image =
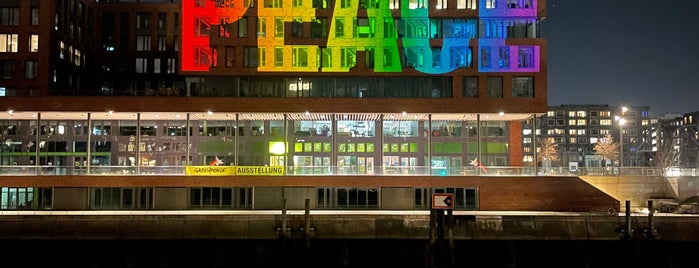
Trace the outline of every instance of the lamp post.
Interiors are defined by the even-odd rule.
[[[624,164],[624,152],[623,133],[623,125],[624,125],[626,120],[624,118],[620,118],[618,119],[619,127],[619,132],[620,154],[620,161],[619,165],[621,168]]]
[[[622,167],[624,164],[624,152],[623,145],[624,147],[623,138],[623,126],[626,122],[626,121],[623,117],[624,113],[626,112],[628,108],[622,105],[621,110],[621,114],[620,116],[616,116],[615,119],[618,122],[619,126],[619,140],[620,148],[619,167]]]

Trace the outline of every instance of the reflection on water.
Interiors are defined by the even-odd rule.
[[[353,240],[311,240],[308,245],[303,240],[289,240],[285,242],[278,240],[154,240],[133,241],[107,240],[93,241],[20,240],[2,241],[0,251],[6,261],[22,262],[21,267],[206,267],[392,267],[617,267],[696,267],[694,254],[699,251],[699,242],[625,241],[456,241],[451,252],[447,243],[438,243],[430,247],[429,241],[413,240]]]

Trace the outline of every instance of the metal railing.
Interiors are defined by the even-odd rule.
[[[285,170],[284,176],[335,176],[354,175],[377,176],[504,176],[679,176],[698,176],[696,168],[675,168],[663,169],[651,167],[587,167],[572,169],[565,167],[536,167],[489,166],[477,167],[468,166],[459,168],[415,166],[379,166],[371,168],[367,168],[356,166],[287,166]],[[66,166],[44,165],[39,166],[33,165],[6,165],[0,167],[0,176],[7,176],[117,176],[152,175],[185,176],[185,166],[155,166],[147,167],[125,166],[93,166],[89,168]]]

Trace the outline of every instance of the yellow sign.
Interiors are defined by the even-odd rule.
[[[259,175],[265,176],[284,175],[284,166],[236,166],[236,175],[241,176],[261,176]]]
[[[235,175],[235,166],[186,166],[185,175],[196,176],[231,176]]]
[[[280,166],[218,166],[214,165],[212,166],[186,166],[185,171],[185,175],[192,176],[232,176],[236,175],[243,176],[279,176],[284,175],[284,167]]]

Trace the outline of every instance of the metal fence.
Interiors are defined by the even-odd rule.
[[[446,167],[404,166],[380,166],[369,168],[354,166],[287,166],[285,170],[284,176],[335,176],[354,175],[377,176],[512,176],[658,176],[683,176],[697,176],[696,168],[669,168],[665,169],[650,167],[585,167],[572,169],[565,167],[536,167],[488,166],[452,168]],[[185,176],[185,166],[161,166],[147,167],[125,166],[93,166],[89,168],[78,168],[70,166],[41,165],[43,166],[28,165],[24,166],[10,165],[8,166],[0,166],[0,175],[8,176],[62,176],[67,175],[76,176],[120,176],[143,175],[180,175]]]

